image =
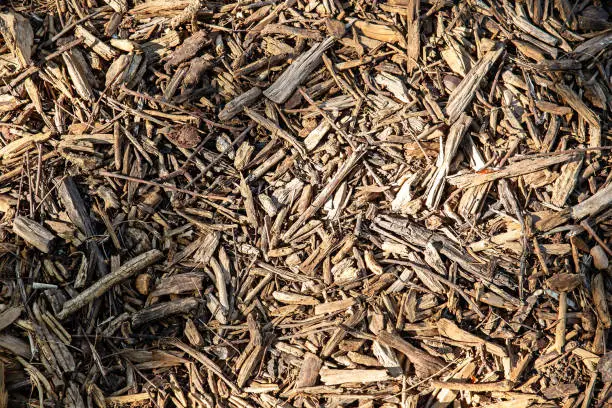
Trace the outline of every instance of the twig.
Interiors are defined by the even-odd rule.
[[[431,380],[431,387],[436,388],[447,389],[457,391],[484,392],[504,392],[512,390],[514,387],[514,383],[508,380],[504,380],[496,382],[486,383],[469,383],[453,381],[447,381]]]
[[[102,295],[114,286],[145,268],[160,260],[163,256],[162,252],[156,249],[153,249],[127,261],[117,270],[106,275],[91,285],[78,295],[64,304],[62,309],[57,315],[58,319],[62,320]]]
[[[214,195],[201,194],[188,190],[176,187],[172,185],[154,182],[133,177],[109,172],[101,170],[97,173],[102,176],[126,180],[127,181],[139,183],[153,186],[182,193],[196,197],[213,200],[226,201],[231,200],[227,197]]]

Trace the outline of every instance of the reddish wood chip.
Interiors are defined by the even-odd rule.
[[[196,127],[189,125],[179,125],[168,132],[166,136],[172,143],[179,147],[184,148],[191,148],[195,147],[200,143],[201,139],[198,129]]]

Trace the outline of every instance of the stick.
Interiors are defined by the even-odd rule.
[[[147,94],[133,91],[122,85],[121,91],[127,94],[137,97],[169,107],[183,113],[200,119],[204,121],[207,125],[215,127],[221,128],[232,131],[236,131],[241,129],[230,126],[218,123],[210,120],[206,118],[200,113],[187,110],[175,105],[151,96]]]
[[[385,369],[336,369],[322,368],[320,372],[321,381],[326,385],[338,385],[348,383],[363,383],[361,384],[390,380],[391,378]]]
[[[601,239],[589,224],[587,220],[583,220],[580,224],[588,233],[599,245],[608,255],[612,256],[612,252],[608,247],[605,242]]]
[[[171,340],[167,343],[178,348],[187,353],[197,360],[202,364],[209,370],[215,374],[229,386],[234,392],[239,393],[241,392],[239,387],[226,376],[217,364],[216,364],[204,354],[194,349],[178,340]]]
[[[571,208],[570,214],[573,219],[578,220],[599,213],[612,204],[612,200],[610,198],[612,195],[612,183],[609,183],[608,185],[587,199]]]
[[[453,381],[447,381],[431,380],[431,386],[435,388],[448,389],[458,391],[485,392],[494,392],[498,391],[503,392],[512,390],[514,384],[508,380],[504,380],[496,382],[486,383],[469,383]]]
[[[612,183],[609,184],[587,199],[567,210],[559,212],[550,212],[545,216],[541,217],[535,224],[536,229],[541,232],[545,232],[565,223],[570,219],[579,220],[596,214],[608,208],[612,203],[610,197],[612,194]]]
[[[269,119],[246,107],[245,106],[244,110],[247,115],[253,120],[271,132],[273,136],[278,137],[291,145],[295,148],[302,158],[306,158],[306,150],[301,142],[296,139],[296,138]]]
[[[176,187],[172,185],[145,180],[123,175],[100,170],[98,173],[99,175],[114,178],[126,180],[131,182],[135,182],[148,185],[159,187],[165,189],[174,191],[201,198],[208,199],[222,200],[225,201],[229,199],[226,197],[215,195],[209,195],[197,193],[192,191]]]
[[[162,252],[156,249],[153,249],[138,256],[128,261],[115,271],[106,275],[82,292],[74,298],[64,303],[63,309],[57,314],[58,319],[62,320],[102,295],[114,286],[145,268],[160,260],[163,256]]]
[[[567,302],[567,292],[563,291],[559,293],[559,306],[557,324],[555,332],[555,348],[559,354],[563,353],[563,347],[565,346],[566,328]]]

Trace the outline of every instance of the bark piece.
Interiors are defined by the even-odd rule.
[[[225,106],[218,116],[220,121],[227,121],[231,119],[241,112],[245,107],[249,107],[260,99],[262,92],[260,88],[254,87],[249,90],[241,94],[230,101]]]
[[[13,222],[13,231],[31,245],[35,247],[39,250],[45,253],[48,253],[52,251],[57,238],[54,234],[35,221],[25,217],[16,217]]]
[[[316,384],[323,361],[319,357],[312,353],[306,353],[302,362],[296,383],[295,382],[295,387],[299,389],[300,388],[312,386]]]
[[[70,219],[87,238],[93,238],[96,234],[94,229],[85,204],[73,178],[67,177],[62,180],[59,184],[58,191],[59,198],[63,204]],[[105,262],[105,258],[95,240],[89,239],[86,244],[91,265],[96,267],[98,278],[107,274],[107,267]]]
[[[390,25],[386,25],[362,20],[357,20],[354,24],[357,29],[365,36],[372,39],[384,42],[394,43],[398,43],[401,45],[406,46],[406,42],[402,34],[394,27]]]
[[[118,53],[111,47],[100,40],[87,30],[81,25],[77,25],[75,28],[75,36],[78,38],[82,38],[84,43],[89,47],[97,54],[104,59],[109,61],[112,60],[118,56]]]
[[[4,38],[5,42],[18,60],[22,68],[26,67],[31,63],[32,49],[34,42],[34,34],[29,20],[20,14],[13,11],[0,13],[0,32]]]
[[[199,51],[203,48],[206,43],[208,35],[205,30],[200,30],[188,38],[168,57],[164,67],[168,72],[173,67],[178,65],[183,62],[187,61],[196,56]]]
[[[331,47],[336,40],[332,38],[328,38],[321,42],[316,44],[306,52],[302,54],[278,77],[274,83],[263,92],[266,97],[276,103],[284,103],[295,91],[321,63],[321,57],[325,51]]]
[[[595,127],[600,127],[600,122],[598,116],[589,108],[586,105],[580,97],[566,85],[562,84],[557,84],[555,88],[558,94],[592,126]]]
[[[138,327],[155,321],[162,320],[174,315],[188,313],[197,307],[198,303],[197,299],[193,298],[185,298],[167,302],[160,303],[150,306],[139,311],[132,316],[131,320],[133,327]]]
[[[411,0],[407,6],[406,22],[407,26],[407,34],[406,38],[407,48],[407,54],[408,62],[407,69],[409,73],[416,67],[417,67],[420,54],[420,26],[419,22],[420,18],[419,14],[420,6],[420,0]]]

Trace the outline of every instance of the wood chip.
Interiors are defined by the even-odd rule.
[[[107,407],[123,405],[190,408],[229,407],[487,407],[491,408],[604,406],[610,390],[610,278],[612,194],[610,119],[612,36],[608,3],[600,1],[298,0],[41,0],[3,2],[0,16],[0,406]]]

